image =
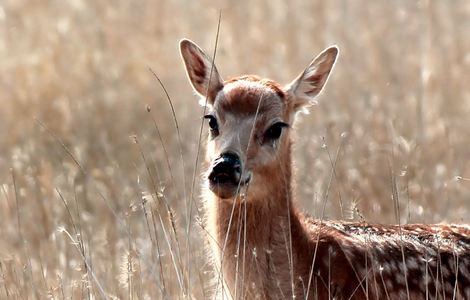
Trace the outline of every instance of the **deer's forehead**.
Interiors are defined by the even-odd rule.
[[[220,113],[224,114],[241,115],[245,116],[250,115],[255,115],[258,110],[258,115],[264,118],[279,116],[283,115],[283,113],[285,106],[285,98],[282,93],[280,93],[271,87],[260,81],[236,80],[238,81],[229,82],[225,84],[223,89],[218,93],[215,103],[215,109]]]

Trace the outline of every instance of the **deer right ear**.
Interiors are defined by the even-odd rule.
[[[207,101],[212,105],[217,94],[223,87],[223,81],[219,74],[215,65],[212,68],[212,60],[193,42],[187,39],[180,40],[180,52],[190,81],[194,90],[200,95],[207,98]]]
[[[285,89],[292,100],[294,111],[298,111],[312,103],[315,97],[321,92],[327,81],[335,62],[339,51],[336,46],[331,46],[318,55],[300,75],[285,88]]]

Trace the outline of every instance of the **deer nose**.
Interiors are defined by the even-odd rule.
[[[213,183],[218,184],[238,184],[240,180],[241,176],[241,162],[239,156],[233,153],[228,152],[223,154],[214,160],[211,172],[209,176],[209,180]]]

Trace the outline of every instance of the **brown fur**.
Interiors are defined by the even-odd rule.
[[[290,145],[278,164],[265,169],[266,193],[250,193],[250,186],[247,194],[230,201],[219,199],[210,190],[205,193],[208,228],[219,244],[211,246],[216,255],[216,261],[222,261],[222,270],[225,282],[231,296],[241,299],[279,299],[290,298],[294,295],[305,299],[311,271],[309,299],[379,299],[387,296],[391,299],[406,299],[408,292],[411,299],[422,299],[427,293],[430,299],[452,298],[455,292],[456,299],[467,299],[470,295],[470,276],[463,274],[470,264],[470,231],[467,227],[451,225],[411,225],[397,226],[373,225],[364,223],[322,222],[307,217],[299,213],[292,199]],[[222,258],[222,249],[227,238],[225,252]],[[453,266],[459,262],[458,272]],[[426,275],[430,283],[425,284]]]
[[[265,86],[275,92],[281,99],[285,99],[287,96],[286,92],[285,92],[280,84],[270,79],[263,79],[256,75],[242,75],[244,76],[235,77],[224,81],[224,85],[235,82],[240,81],[246,81],[257,82]]]
[[[262,138],[268,127],[278,120],[290,125],[294,122],[295,114],[319,93],[326,81],[336,59],[337,49],[333,47],[322,52],[297,79],[284,88],[273,81],[253,76],[243,76],[215,84],[215,89],[207,91],[215,96],[210,105],[210,113],[217,118],[220,132],[208,142],[207,158],[209,163],[227,151],[238,154],[246,172],[251,174],[251,181],[232,197],[220,197],[217,189],[206,189],[203,194],[207,219],[206,225],[211,237],[210,242],[217,270],[220,270],[225,291],[219,294],[239,299],[283,299],[287,298],[310,299],[470,299],[470,227],[462,225],[384,225],[315,220],[300,213],[293,200],[292,181],[291,135],[289,130],[283,130],[279,140],[268,142]],[[197,69],[187,73],[197,90],[205,90],[190,74],[198,74],[197,63],[188,67]],[[184,47],[199,49],[193,42],[183,41]],[[207,65],[198,67],[209,69]]]

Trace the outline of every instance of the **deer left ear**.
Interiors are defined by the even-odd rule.
[[[216,95],[223,87],[223,81],[216,67],[212,65],[212,60],[206,55],[202,49],[198,47],[195,43],[187,39],[180,40],[180,52],[185,65],[188,77],[195,91],[200,95],[207,98],[209,104],[213,104]]]
[[[321,92],[327,81],[330,73],[334,65],[339,52],[339,49],[335,46],[331,46],[318,55],[309,65],[297,78],[287,85],[285,89],[293,102],[294,111],[298,111],[307,105],[312,103],[315,97]]]

